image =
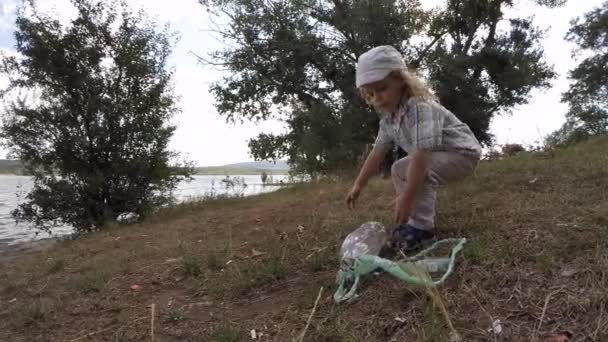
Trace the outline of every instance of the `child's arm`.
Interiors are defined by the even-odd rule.
[[[398,197],[395,206],[395,210],[394,219],[397,224],[405,223],[409,217],[417,194],[422,186],[427,173],[432,153],[430,150],[421,149],[415,152],[407,171],[407,179],[405,191]]]
[[[386,155],[386,151],[379,150],[373,149],[369,154],[364,163],[354,184],[361,188],[365,187],[370,178],[374,176],[377,172],[380,166]]]
[[[365,186],[371,177],[376,173],[386,154],[387,149],[379,148],[374,148],[368,155],[366,159],[352,188],[347,195],[346,199],[346,203],[349,208],[352,208],[359,195],[361,191]]]

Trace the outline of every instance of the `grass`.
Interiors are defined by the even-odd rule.
[[[238,342],[243,341],[243,335],[238,328],[231,325],[224,324],[219,327],[212,333],[211,338],[211,342]]]
[[[236,271],[236,276],[235,289],[238,294],[246,294],[258,287],[278,281],[283,279],[287,276],[288,272],[286,264],[279,257],[273,257],[263,263],[254,262],[247,265],[241,269]]]
[[[223,269],[225,263],[224,258],[214,251],[210,251],[207,255],[206,261],[206,265],[209,270],[214,271],[219,271]]]
[[[61,271],[64,269],[65,265],[65,261],[62,259],[55,259],[51,258],[47,260],[48,272],[52,274],[52,273],[56,273]]]
[[[172,322],[176,322],[181,321],[185,319],[185,315],[183,311],[184,310],[176,309],[172,309],[167,315],[167,321]]]
[[[181,259],[181,269],[184,275],[191,277],[198,277],[202,275],[202,264],[201,260],[198,256],[190,254],[186,254]]]
[[[97,293],[101,292],[105,285],[108,280],[108,276],[104,272],[96,271],[90,271],[78,277],[74,283],[76,289],[84,294]]]
[[[490,250],[490,242],[482,237],[476,237],[468,240],[466,247],[463,252],[465,258],[466,258],[475,264],[483,264],[487,262],[487,260],[491,259]]]
[[[56,309],[57,305],[54,300],[46,298],[37,298],[31,302],[21,307],[16,311],[16,315],[21,323],[25,326],[35,325],[39,325],[43,324],[45,320],[49,319],[51,315]]]
[[[326,270],[331,267],[337,267],[338,263],[338,254],[333,251],[326,250],[313,254],[310,258],[305,261],[308,268],[311,272],[318,272]]]
[[[347,322],[337,320],[331,322],[331,323],[321,327],[317,332],[311,334],[311,341],[353,342],[361,341],[360,339],[353,335],[351,331],[352,331]]]
[[[387,275],[364,278],[358,290],[359,297],[351,303],[336,305],[332,300],[338,263],[337,252],[345,236],[365,221],[377,220],[391,224],[390,202],[395,198],[390,180],[374,179],[363,192],[355,210],[346,209],[342,199],[352,183],[348,180],[330,179],[308,184],[301,184],[259,196],[188,203],[162,210],[142,223],[105,230],[76,240],[57,244],[44,251],[27,253],[0,265],[0,341],[22,342],[38,340],[70,341],[82,335],[108,328],[90,340],[150,340],[150,304],[157,304],[156,341],[245,341],[252,328],[265,335],[261,340],[290,341],[303,331],[321,285],[326,289],[315,310],[305,340],[314,342],[405,341],[448,341],[454,330],[466,341],[494,341],[494,337],[487,331],[493,318],[503,320],[503,341],[535,341],[564,330],[574,332],[573,340],[608,341],[608,276],[608,223],[605,218],[608,189],[608,137],[570,148],[539,154],[525,154],[495,162],[482,162],[476,176],[439,191],[437,229],[439,237],[467,238],[468,242],[458,258],[454,272],[439,291],[411,288]],[[137,291],[129,289],[132,284],[142,285]],[[253,249],[266,254],[252,255]]]
[[[419,337],[419,341],[426,342],[444,342],[448,341],[448,336],[449,336],[445,321],[441,315],[437,310],[432,300],[428,300],[423,307],[422,321],[423,323],[421,331],[421,336]]]

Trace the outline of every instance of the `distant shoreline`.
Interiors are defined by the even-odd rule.
[[[12,244],[4,245],[0,245],[0,261],[6,262],[23,255],[34,252],[46,250],[60,241],[60,238],[56,237],[48,237],[48,238],[28,240],[26,241],[20,241]]]
[[[260,175],[264,172],[270,176],[281,176],[289,174],[289,170],[269,170],[247,169],[227,169],[219,167],[205,167],[203,168],[196,168],[193,175],[210,176],[215,176],[222,177],[227,175],[232,176],[247,176]],[[27,175],[15,173],[6,173],[0,172],[0,176],[15,176],[32,177],[32,175]]]
[[[210,175],[214,176],[237,175],[249,176],[252,175],[260,175],[264,173],[271,175],[288,175],[290,170],[288,165],[285,161],[269,162],[259,162],[249,162],[230,164],[219,166],[198,166],[194,167],[194,175]],[[0,175],[13,176],[32,176],[25,171],[25,169],[19,160],[12,160],[0,159]]]
[[[213,167],[196,167],[194,175],[222,176],[231,175],[244,175],[242,176],[259,175],[265,173],[270,176],[281,175],[288,175],[290,170],[282,169],[275,169],[277,170],[266,169],[237,168]]]

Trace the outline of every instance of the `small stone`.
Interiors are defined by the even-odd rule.
[[[578,271],[574,269],[565,269],[559,274],[563,277],[570,277],[578,273]]]

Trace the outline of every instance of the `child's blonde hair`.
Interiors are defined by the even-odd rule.
[[[399,78],[403,83],[404,93],[408,98],[415,97],[424,100],[438,101],[431,88],[421,79],[417,77],[414,73],[404,68],[404,69],[392,71],[387,77]],[[359,87],[360,96],[370,105],[374,105],[363,87]]]

